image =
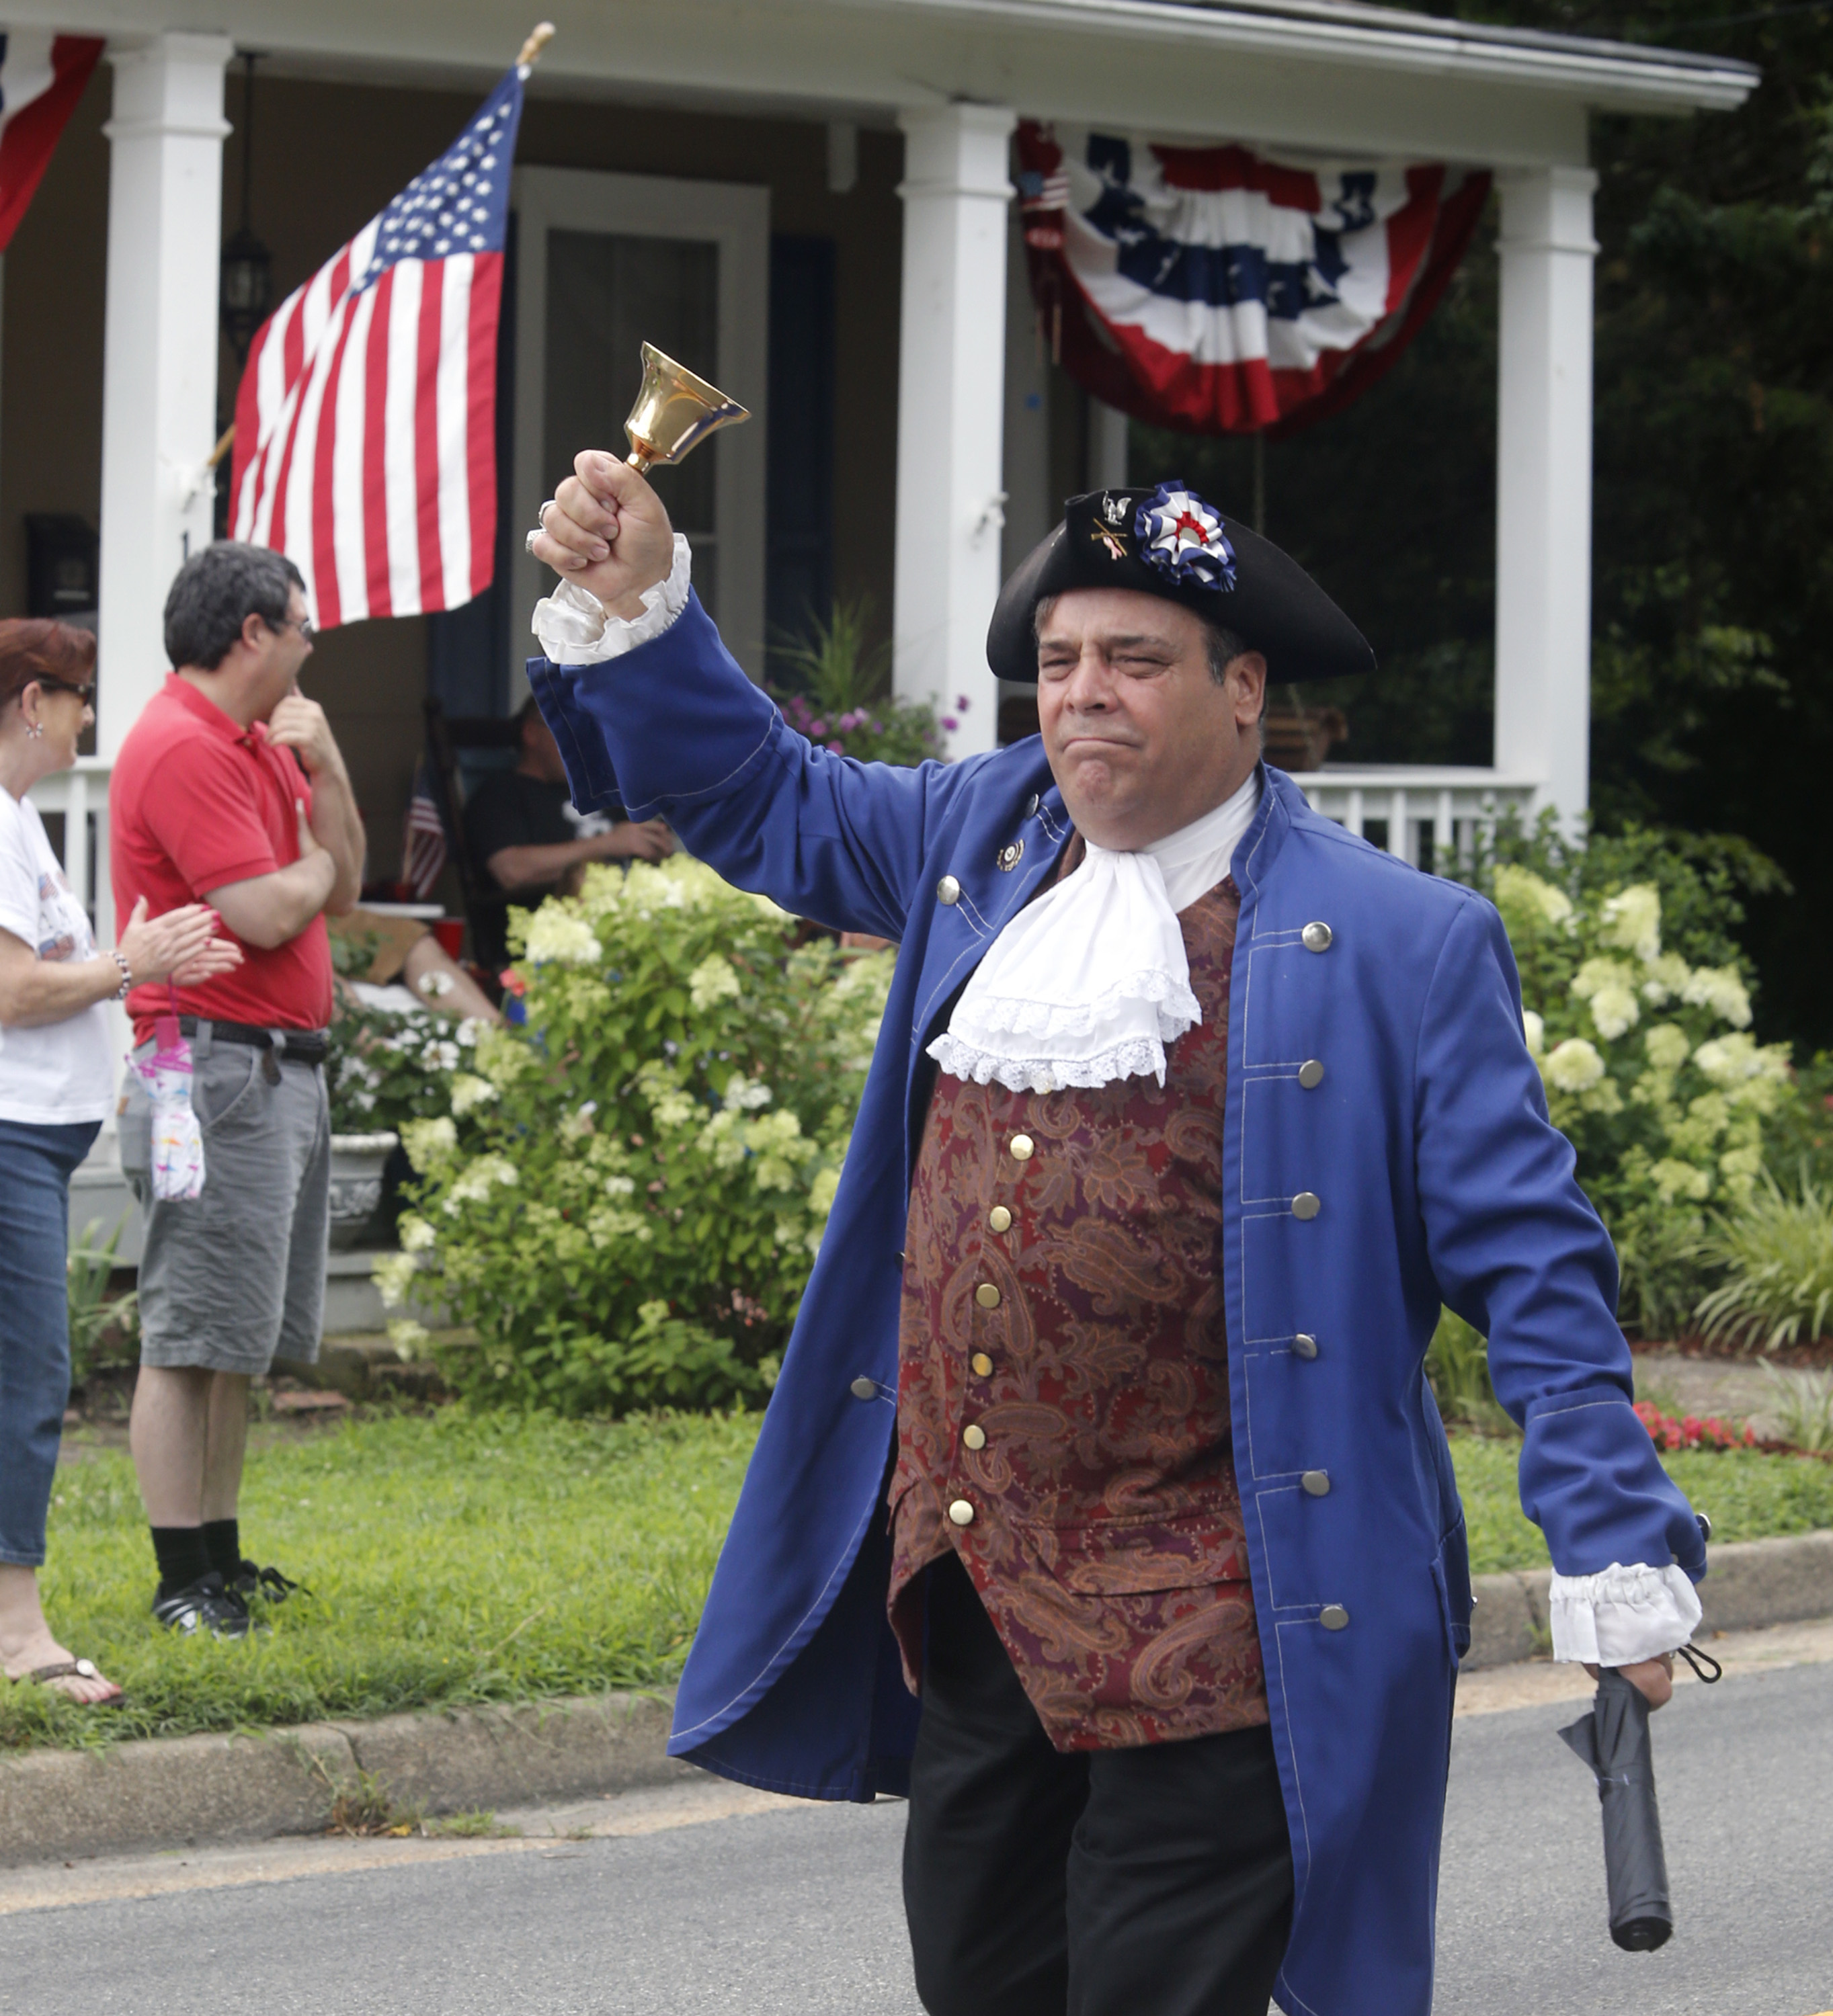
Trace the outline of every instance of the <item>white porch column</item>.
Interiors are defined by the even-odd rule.
[[[200,476],[215,435],[222,140],[230,130],[223,117],[223,74],[234,45],[222,35],[174,32],[108,52],[114,71],[113,117],[105,129],[111,143],[103,398],[99,630],[98,752],[109,763],[166,669],[161,612],[171,578],[185,557],[211,539],[211,491]]]
[[[1017,115],[1004,107],[954,103],[900,113],[906,144],[895,577],[894,686],[900,698],[936,698],[948,716],[959,694],[971,701],[949,745],[956,756],[992,749],[996,739],[996,687],[985,661],[985,635],[1000,581],[1007,229],[1007,142]]]
[[[1592,197],[1598,178],[1586,167],[1558,167],[1499,176],[1501,196],[1495,763],[1501,772],[1541,779],[1538,803],[1554,805],[1569,822],[1588,805],[1594,259]]]

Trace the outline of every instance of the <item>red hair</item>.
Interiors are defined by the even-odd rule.
[[[48,618],[0,620],[0,707],[9,706],[33,681],[56,680],[72,686],[85,684],[93,674],[97,650],[95,635],[84,629]]]

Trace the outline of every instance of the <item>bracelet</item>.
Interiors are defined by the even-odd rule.
[[[112,998],[119,1000],[124,1001],[134,984],[130,964],[125,956],[117,949],[109,955],[120,968],[122,977],[121,983]]]

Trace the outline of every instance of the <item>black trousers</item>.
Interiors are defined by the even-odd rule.
[[[930,1570],[924,1705],[913,1764],[902,1879],[919,1995],[930,2016],[1264,2016],[1288,1936],[1294,1887],[1288,1834],[1269,1733],[1265,1727],[1138,1748],[1062,1754],[1052,1747],[966,1572],[952,1555]]]

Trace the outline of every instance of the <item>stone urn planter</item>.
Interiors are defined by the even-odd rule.
[[[394,1131],[332,1135],[329,1244],[332,1251],[345,1251],[356,1245],[378,1208],[382,1197],[384,1167],[399,1138]]]

